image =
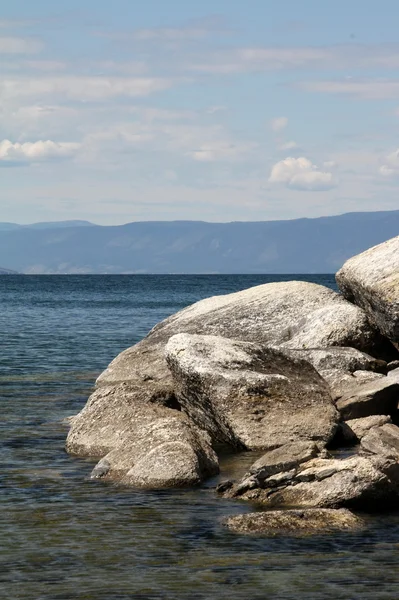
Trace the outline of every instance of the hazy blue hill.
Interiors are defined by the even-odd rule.
[[[18,274],[16,273],[18,272],[3,268],[0,268],[0,275],[5,275],[14,274]]]
[[[10,231],[18,229],[54,229],[70,227],[79,227],[96,226],[88,221],[78,220],[69,220],[71,221],[49,222],[42,222],[31,224],[23,225],[12,223],[4,222],[0,224],[0,231]]]
[[[284,221],[216,223],[188,221],[162,222],[140,222],[117,226],[72,225],[66,226],[26,227],[0,232],[0,261],[13,269],[24,272],[61,273],[213,273],[331,273],[336,271],[348,257],[399,234],[399,211],[367,213],[351,213],[340,216]]]

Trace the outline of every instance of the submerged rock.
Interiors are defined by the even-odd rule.
[[[225,521],[225,525],[231,530],[237,533],[249,534],[282,535],[282,534],[299,536],[326,533],[333,533],[337,531],[342,531],[355,530],[361,528],[364,524],[362,519],[346,509],[318,509],[292,510],[280,511],[269,511],[243,514],[230,517]]]
[[[173,376],[175,393],[184,411],[198,427],[209,432],[214,440],[251,449],[272,449],[290,442],[302,440],[318,442],[323,447],[333,436],[337,426],[338,414],[334,406],[326,383],[309,363],[280,348],[270,347],[213,336],[179,334],[170,339],[165,351],[167,361]]]
[[[348,260],[337,274],[336,279],[339,287],[345,297],[364,309],[372,322],[377,325],[380,331],[395,343],[399,343],[399,235]]]

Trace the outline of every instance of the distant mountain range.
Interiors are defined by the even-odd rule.
[[[351,213],[338,216],[280,221],[216,223],[193,221],[151,222],[137,222],[119,226],[100,226],[84,221],[71,221],[20,226],[12,223],[0,223],[0,263],[13,270],[25,273],[261,273],[332,273],[338,270],[347,258],[399,234],[399,211]]]

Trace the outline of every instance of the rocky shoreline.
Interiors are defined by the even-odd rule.
[[[326,531],[359,527],[361,520],[348,510],[381,511],[399,505],[399,236],[348,260],[336,276],[341,295],[320,285],[296,281],[266,284],[237,293],[205,299],[160,322],[140,343],[121,353],[97,379],[96,389],[81,412],[72,419],[65,447],[70,454],[100,458],[91,476],[136,487],[153,489],[196,485],[219,471],[216,449],[220,444],[239,450],[265,451],[244,477],[219,484],[217,491],[222,497],[248,500],[264,510],[227,520],[226,525],[236,532]],[[334,451],[345,447],[345,456],[341,457]]]

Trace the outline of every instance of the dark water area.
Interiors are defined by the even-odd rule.
[[[63,449],[67,428],[63,420],[83,408],[96,377],[120,351],[138,341],[160,320],[195,301],[211,295],[231,292],[270,281],[303,279],[334,287],[333,276],[251,276],[0,276],[0,455],[0,597],[9,600],[90,600],[213,599],[280,600],[399,599],[399,515],[389,513],[367,519],[367,527],[361,532],[297,539],[293,537],[246,537],[228,532],[221,523],[226,516],[254,509],[248,504],[219,499],[213,491],[217,478],[198,489],[154,492],[131,490],[88,478],[94,462],[69,457]],[[222,459],[222,478],[228,476],[231,458]],[[254,457],[244,453],[241,458],[243,470]]]

